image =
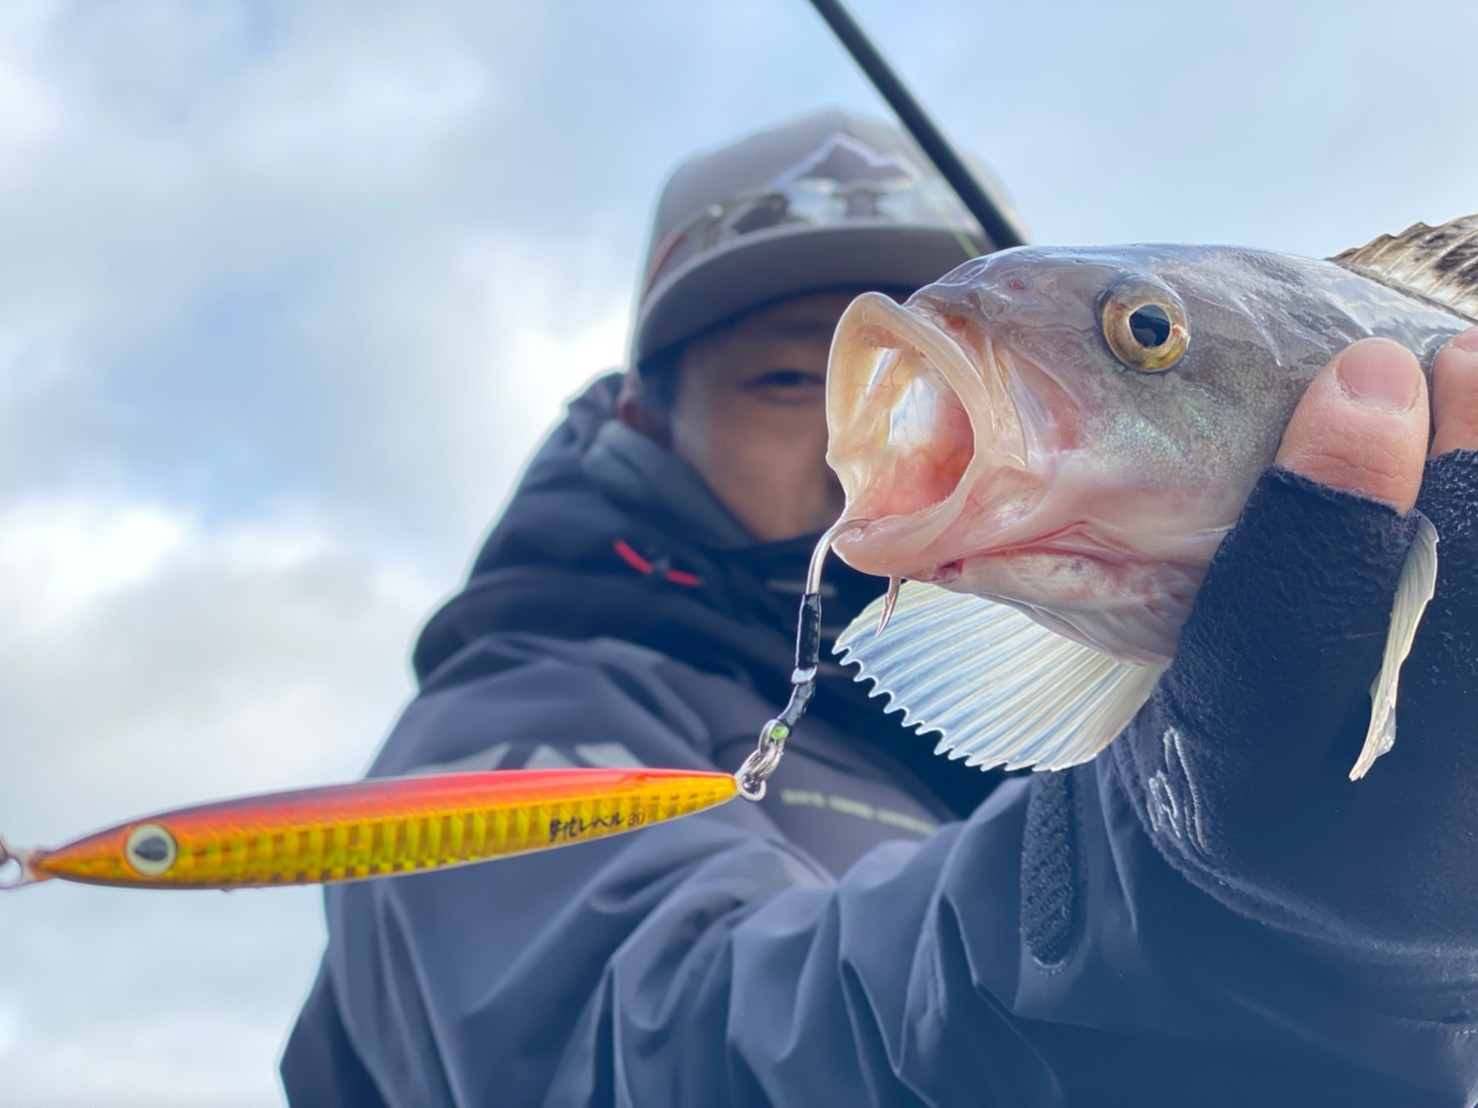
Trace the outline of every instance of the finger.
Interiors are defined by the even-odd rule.
[[[1434,364],[1432,384],[1432,409],[1435,422],[1435,431],[1430,453],[1435,458],[1456,449],[1478,450],[1478,327],[1473,327],[1455,337],[1438,354]]]
[[[1414,354],[1397,344],[1383,339],[1366,339],[1353,345],[1334,358],[1308,387],[1287,428],[1276,460],[1284,467],[1324,485],[1379,500],[1404,513],[1411,511],[1419,491],[1427,449],[1429,420],[1426,382]]]

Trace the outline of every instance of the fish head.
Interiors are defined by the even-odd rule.
[[[880,295],[865,295],[848,306],[834,337],[828,374],[829,461],[848,497],[844,518],[868,522],[840,537],[835,548],[844,561],[865,572],[924,581],[1012,604],[1052,629],[1124,660],[1151,662],[1168,658],[1210,559],[1275,450],[1297,399],[1327,356],[1360,332],[1337,310],[1320,314],[1303,260],[1210,247],[1150,246],[1093,250],[1029,247],[1005,251],[968,262],[899,305]]]

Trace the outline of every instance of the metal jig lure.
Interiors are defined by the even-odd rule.
[[[737,785],[731,774],[663,769],[572,768],[551,770],[510,770],[382,779],[232,799],[160,813],[114,826],[54,849],[14,850],[0,843],[0,888],[13,888],[53,879],[114,886],[220,889],[341,882],[450,867],[607,837],[699,812],[733,798]]]

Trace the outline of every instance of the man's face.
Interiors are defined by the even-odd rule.
[[[672,451],[698,473],[727,508],[757,541],[779,541],[822,531],[836,520],[845,503],[840,485],[825,462],[826,443],[825,384],[829,344],[838,319],[855,294],[840,292],[811,295],[779,302],[741,317],[736,323],[690,344],[681,360],[670,433]]]

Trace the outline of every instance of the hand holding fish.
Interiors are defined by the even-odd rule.
[[[1213,562],[1182,633],[1179,651],[1147,708],[1115,747],[1115,769],[1164,854],[1196,884],[1243,913],[1329,941],[1378,938],[1388,951],[1398,940],[1413,956],[1439,942],[1470,935],[1478,914],[1470,892],[1478,830],[1478,779],[1472,759],[1478,716],[1478,327],[1459,335],[1438,353],[1433,367],[1430,448],[1426,383],[1409,351],[1368,339],[1341,354],[1311,385],[1288,424],[1275,469],[1264,476]],[[1399,744],[1369,777],[1353,787],[1342,771],[1360,744],[1369,707],[1369,675],[1379,663],[1389,601],[1410,541],[1413,505],[1434,524],[1442,542],[1437,585],[1402,671]]]

